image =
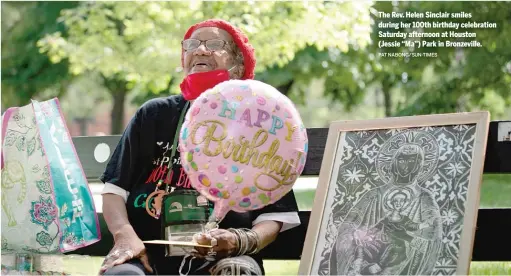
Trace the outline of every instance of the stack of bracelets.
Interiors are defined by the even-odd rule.
[[[256,232],[250,229],[243,228],[241,229],[230,228],[227,230],[234,234],[236,240],[237,250],[232,253],[233,256],[251,255],[256,254],[259,250],[260,244],[260,240]]]

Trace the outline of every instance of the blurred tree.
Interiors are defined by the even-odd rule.
[[[391,89],[405,85],[411,78],[410,74],[412,70],[416,75],[420,75],[424,67],[428,62],[421,63],[414,67],[405,65],[403,60],[395,58],[383,58],[378,54],[390,50],[385,48],[381,49],[377,46],[379,39],[378,34],[378,11],[391,11],[396,6],[391,2],[376,2],[374,6],[369,9],[371,18],[371,39],[367,47],[359,47],[355,45],[345,52],[335,47],[320,49],[314,46],[310,46],[298,52],[292,61],[283,66],[275,65],[256,77],[277,87],[282,93],[289,94],[291,89],[300,100],[305,98],[304,91],[311,79],[319,78],[324,80],[324,95],[333,102],[337,101],[342,103],[344,109],[349,112],[358,105],[363,103],[369,88],[376,85],[376,89],[381,95],[385,116],[391,116],[394,110]],[[403,50],[389,49],[394,52]]]
[[[66,115],[66,120],[76,122],[80,127],[80,135],[84,136],[89,135],[87,128],[88,124],[94,121],[96,113],[99,109],[98,107],[107,105],[111,102],[107,88],[102,85],[102,81],[99,76],[91,74],[84,74],[75,78],[71,84],[69,85],[66,93],[61,100],[61,104],[63,111]]]
[[[366,64],[360,60],[355,59],[360,58],[367,59],[371,56],[353,54],[357,52],[351,49],[344,53],[336,47],[320,50],[314,45],[313,45],[297,52],[295,58],[284,66],[275,65],[256,75],[257,79],[270,84],[286,95],[294,99],[296,103],[300,103],[304,104],[308,100],[307,89],[309,89],[310,82],[315,79],[323,79],[324,95],[325,96],[341,103],[348,112],[355,106],[361,103],[365,96],[365,87],[369,80],[366,75],[368,73],[362,65]]]
[[[2,83],[2,107],[17,106],[28,104],[30,100],[46,88],[55,87],[56,96],[63,94],[70,79],[68,72],[68,63],[64,62],[57,64],[50,62],[49,57],[39,53],[39,49],[36,44],[45,34],[57,31],[64,33],[64,25],[57,22],[61,10],[76,7],[78,2],[1,2],[2,30],[2,55],[1,59],[2,65],[1,75]]]
[[[367,88],[378,83],[378,91],[382,94],[385,113],[389,117],[393,112],[391,88],[401,84],[403,69],[400,65],[404,62],[397,59],[384,59],[377,54],[383,51],[378,48],[378,30],[376,16],[377,11],[388,7],[392,8],[392,2],[378,2],[370,10],[372,16],[371,33],[371,40],[366,48],[354,45],[347,51],[340,51],[336,46],[321,50],[314,46],[310,46],[298,52],[293,60],[283,67],[276,65],[259,74],[258,78],[275,86],[283,93],[290,94],[291,88],[300,100],[304,100],[304,89],[312,79],[319,78],[324,79],[324,96],[334,101],[341,102],[345,110],[349,112],[356,106],[362,103],[367,95]]]
[[[62,18],[69,32],[67,38],[58,31],[39,40],[39,47],[56,63],[69,59],[71,73],[77,75],[87,72],[96,72],[100,74],[113,99],[112,120],[112,133],[121,133],[123,124],[122,119],[124,102],[129,91],[137,92],[136,99],[146,99],[148,93],[158,94],[164,92],[176,93],[181,76],[180,57],[181,53],[180,42],[185,31],[190,25],[208,18],[220,18],[230,21],[245,31],[256,49],[258,61],[256,71],[261,71],[274,65],[282,66],[294,59],[295,53],[313,44],[320,51],[330,47],[338,48],[340,52],[347,51],[350,46],[364,47],[369,41],[370,22],[369,13],[370,2],[256,2],[212,2],[193,1],[189,2],[81,2],[79,6],[64,12]]]
[[[193,2],[71,2],[72,6],[64,12],[60,20],[65,26],[48,23],[48,28],[42,28],[43,23],[37,23],[53,14],[56,19],[65,2],[2,2],[2,42],[9,40],[16,43],[2,43],[2,104],[23,103],[46,87],[61,86],[60,95],[65,91],[68,67],[73,75],[96,73],[113,99],[112,120],[112,133],[121,133],[123,123],[124,103],[128,98],[140,103],[159,94],[178,93],[178,85],[182,76],[180,64],[180,42],[187,26],[207,18],[221,18],[231,21],[247,32],[257,51],[258,62],[256,78],[273,85],[298,102],[311,100],[306,96],[312,80],[320,78],[325,89],[324,94],[332,104],[340,101],[346,111],[364,103],[364,97],[375,97],[367,92],[375,87],[387,116],[425,114],[483,109],[490,110],[492,115],[509,114],[511,102],[511,2],[376,2],[372,10],[370,2],[311,2],[307,4],[299,2]],[[453,21],[495,22],[499,26],[495,29],[476,29],[477,39],[485,47],[479,48],[414,48],[404,47],[383,49],[378,47],[378,22],[390,21],[377,18],[376,11],[442,11],[471,13],[473,18]],[[439,58],[384,58],[378,54],[384,52],[437,52]],[[33,57],[25,50],[52,27],[52,33],[39,41],[40,48],[55,64],[50,64],[48,58],[35,52]],[[23,17],[38,18],[38,21],[19,20]],[[54,12],[43,11],[52,4]],[[23,28],[29,29],[28,34],[23,33]],[[404,30],[386,29],[395,32]]]
[[[511,106],[511,2],[481,2],[477,1],[463,2],[424,2],[399,2],[390,9],[388,5],[385,11],[401,11],[465,13],[471,14],[471,18],[441,20],[437,19],[407,19],[403,22],[421,21],[428,22],[436,21],[457,22],[487,22],[496,23],[497,28],[479,28],[453,29],[443,28],[425,29],[424,32],[443,32],[448,31],[476,33],[476,38],[457,38],[453,37],[427,40],[471,41],[476,40],[481,43],[482,47],[451,48],[443,47],[430,47],[412,48],[402,47],[393,51],[438,53],[438,58],[399,58],[399,68],[408,81],[404,87],[406,97],[396,104],[396,110],[392,114],[397,116],[442,113],[468,111],[483,109],[488,110],[497,116],[505,114],[506,110]],[[424,80],[424,72],[431,69],[433,73],[430,80]],[[384,5],[384,1],[377,4]],[[386,8],[379,6],[382,10]]]
[[[294,60],[282,67],[274,66],[257,76],[262,80],[280,88],[283,93],[293,92],[303,97],[302,83],[307,83],[312,78],[323,78],[325,82],[325,96],[341,102],[347,111],[362,103],[367,94],[368,87],[377,87],[386,116],[428,114],[485,109],[497,116],[509,113],[511,102],[511,23],[511,2],[419,2],[394,2],[384,1],[375,3],[371,12],[373,21],[370,45],[364,48],[352,47],[348,52],[341,52],[334,48],[320,50],[314,47],[309,47],[297,53]],[[464,12],[473,14],[473,19],[453,20],[459,22],[473,21],[480,22],[497,22],[498,29],[466,29],[477,33],[477,40],[483,44],[483,48],[410,48],[403,45],[396,48],[379,48],[378,41],[383,40],[378,36],[379,22],[412,22],[416,19],[382,19],[377,16],[377,11],[392,12],[416,11],[420,12],[431,11]],[[438,58],[414,58],[382,57],[379,53],[404,53],[438,53]],[[382,31],[396,32],[409,30],[389,28]],[[435,32],[442,32],[448,29],[431,29],[422,31]],[[439,21],[421,19],[420,21]]]

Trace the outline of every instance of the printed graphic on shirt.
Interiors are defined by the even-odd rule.
[[[163,190],[156,190],[156,191],[152,193],[147,197],[145,207],[148,214],[158,220],[161,214],[161,209],[163,198],[166,192]]]
[[[160,150],[160,154],[158,156],[153,162],[153,168],[145,183],[145,184],[157,187],[156,186],[159,181],[162,180],[162,184],[160,187],[150,194],[142,193],[135,198],[134,205],[135,208],[145,208],[149,215],[157,219],[160,217],[161,213],[162,201],[165,194],[165,189],[166,185],[170,185],[170,192],[177,188],[186,189],[192,189],[190,181],[187,175],[181,165],[179,148],[175,150],[175,154],[171,159],[172,149],[172,144],[169,142],[158,141],[156,144]]]

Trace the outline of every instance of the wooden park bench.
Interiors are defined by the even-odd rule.
[[[511,261],[511,206],[507,208],[483,208],[479,209],[472,261]],[[97,182],[121,136],[98,136],[96,137],[73,137],[74,144],[89,182]],[[276,241],[266,248],[262,253],[265,259],[282,260],[299,260],[301,256],[311,211],[300,211],[299,216],[301,220],[300,226],[284,232],[279,235]],[[484,169],[484,174],[511,174],[511,141],[498,142],[498,122],[494,121],[490,124]],[[303,176],[319,176],[320,169],[328,132],[328,128],[308,128],[309,150]],[[103,214],[98,213],[101,223],[102,240],[88,247],[68,253],[95,256],[106,256],[113,245],[113,239],[104,221]]]

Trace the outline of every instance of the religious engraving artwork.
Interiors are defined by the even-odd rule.
[[[469,183],[476,129],[476,124],[343,132],[340,137],[339,146],[333,170],[332,181],[327,192],[330,197],[326,201],[312,266],[311,275],[451,275],[456,273]]]

